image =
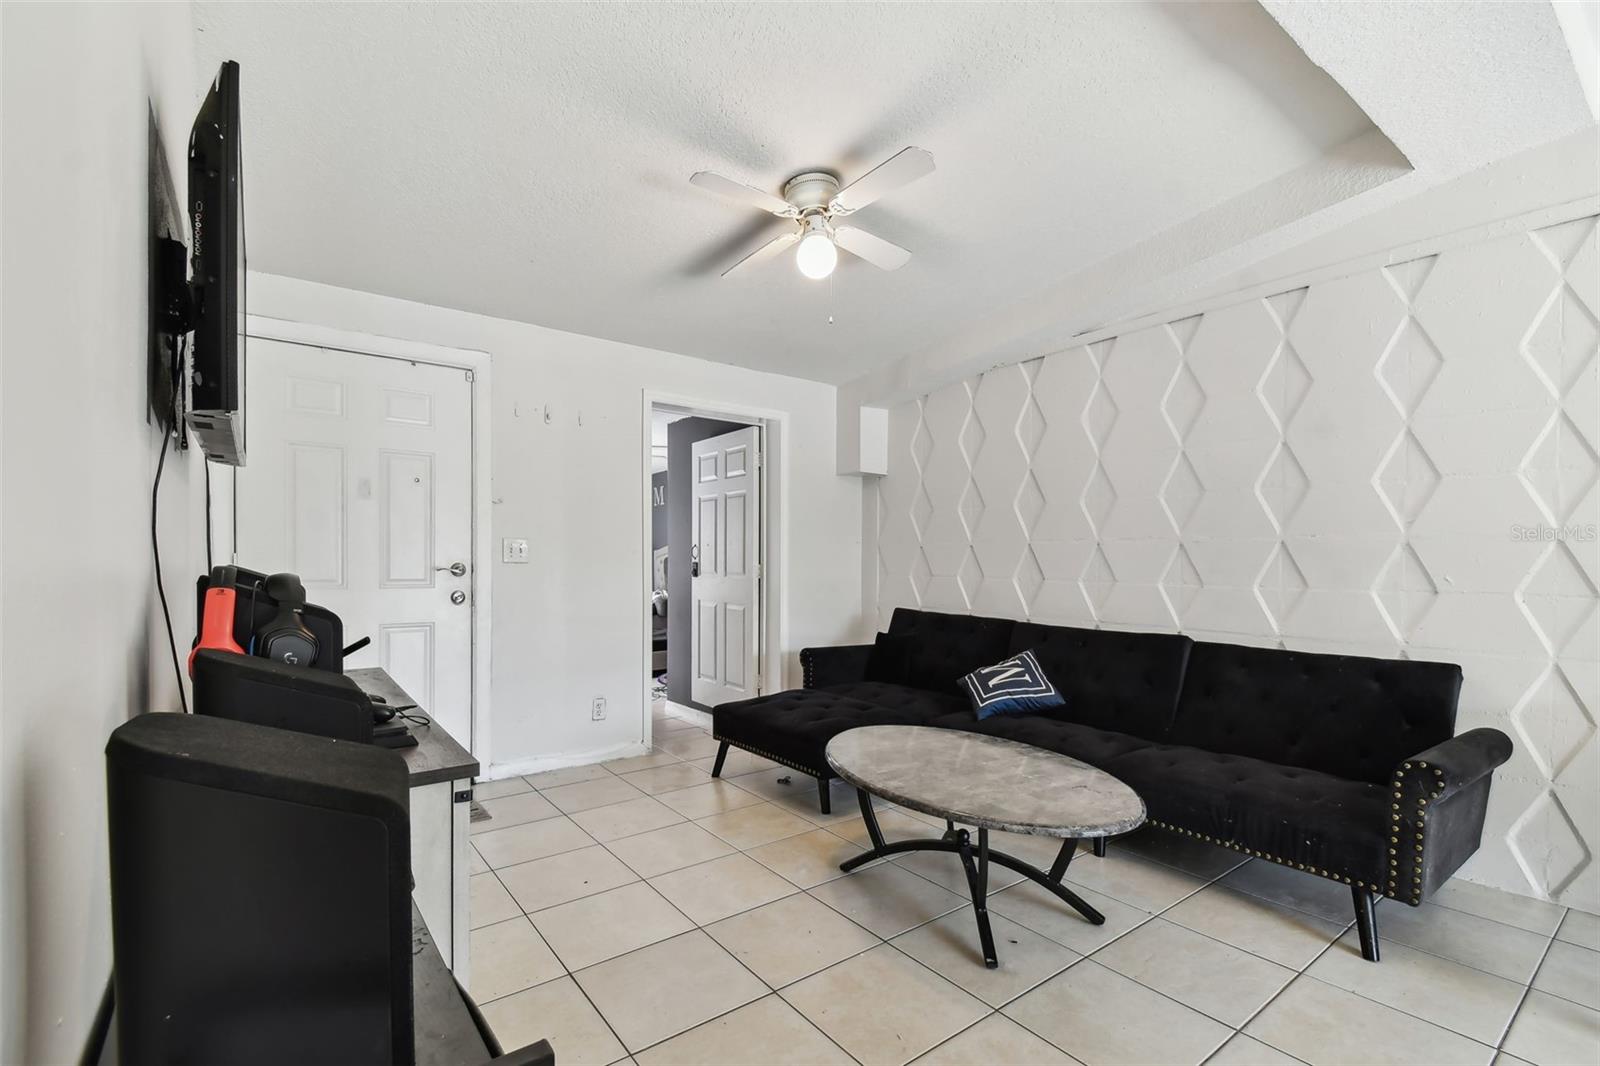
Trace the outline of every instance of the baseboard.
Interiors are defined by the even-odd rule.
[[[645,754],[649,751],[649,745],[642,742],[632,742],[622,745],[593,751],[532,758],[509,763],[494,763],[478,776],[478,781],[491,781],[584,765]]]
[[[683,720],[693,722],[707,729],[712,728],[713,720],[711,714],[686,705],[667,700],[665,706],[670,714]]]

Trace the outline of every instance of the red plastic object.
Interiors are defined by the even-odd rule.
[[[195,656],[203,647],[243,655],[246,651],[234,640],[233,633],[237,592],[233,587],[213,587],[206,591],[199,640],[192,650],[188,659],[188,669],[192,678]]]

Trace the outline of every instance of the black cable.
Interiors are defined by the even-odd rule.
[[[164,429],[158,464],[152,487],[151,514],[151,533],[156,585],[169,640],[169,647],[181,705],[184,713],[188,713],[188,708],[169,607],[164,591],[159,550],[158,515],[159,489],[171,432]]]
[[[206,563],[206,570],[208,575],[213,567],[212,554],[212,513],[211,482],[209,461],[202,453],[202,464],[204,472]]]
[[[177,388],[181,385],[182,363],[182,351],[175,337],[172,344],[173,356],[172,376],[174,389],[169,417],[170,424],[163,427],[163,437],[151,493],[151,538],[156,585],[169,641],[169,647],[181,706],[184,713],[189,712],[168,602],[164,592],[159,547],[158,518],[159,490],[170,439],[175,432],[180,432],[177,423]]]
[[[255,617],[255,612],[257,596],[257,591],[262,585],[261,579],[252,582],[250,589],[250,599],[246,618],[251,630],[251,634],[247,643],[246,654],[255,654],[255,638],[254,631],[256,626]]]

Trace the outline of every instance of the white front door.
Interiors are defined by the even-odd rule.
[[[756,426],[695,442],[692,447],[693,515],[691,564],[693,700],[708,707],[758,695],[760,539],[760,431]]]
[[[472,385],[467,370],[251,337],[248,382],[249,464],[236,472],[236,544],[238,564],[256,571],[297,573],[310,600],[341,615],[346,645],[368,635],[373,643],[347,659],[346,669],[379,665],[458,741],[469,748],[472,741]]]

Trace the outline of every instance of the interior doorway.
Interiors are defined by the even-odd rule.
[[[649,476],[648,613],[647,699],[656,721],[668,714],[700,721],[716,704],[757,695],[765,670],[769,560],[773,539],[769,535],[768,478],[763,477],[772,436],[766,420],[758,416],[706,410],[680,404],[654,403],[649,406]]]

